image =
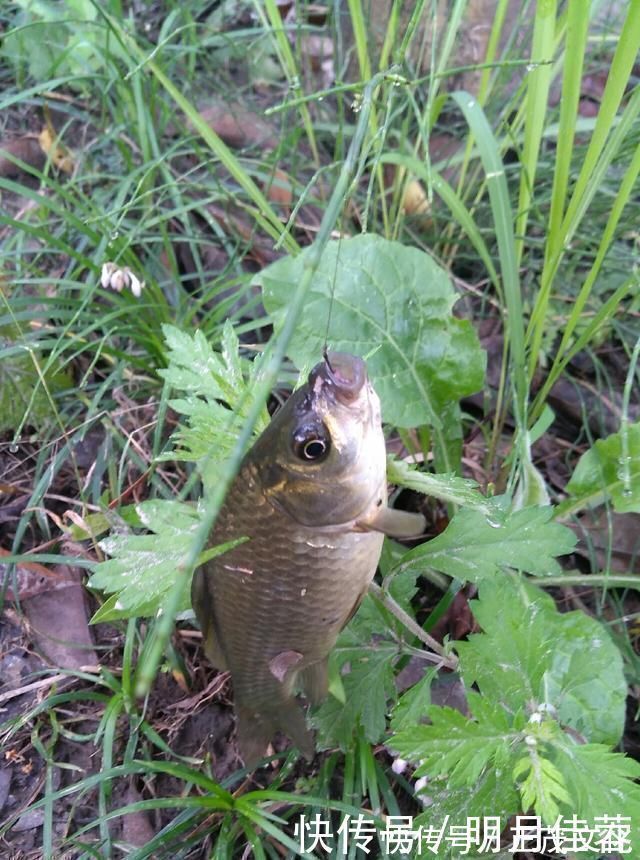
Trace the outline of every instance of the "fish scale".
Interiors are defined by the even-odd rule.
[[[272,507],[255,517],[251,540],[221,557],[215,572],[216,602],[226,607],[216,615],[222,640],[229,643],[229,669],[242,671],[247,685],[252,686],[262,670],[261,665],[286,650],[302,652],[304,660],[297,669],[322,659],[367,587],[379,556],[383,538],[381,534],[326,531],[301,526]],[[224,542],[238,535],[243,527],[235,514],[227,514],[239,505],[260,510],[260,498],[255,500],[238,484],[219,520],[214,536],[216,542]],[[246,636],[250,619],[254,636]],[[277,599],[278,611],[274,614],[274,603]],[[252,574],[243,574],[241,570],[252,570]],[[268,630],[268,639],[261,631]],[[240,688],[236,682],[236,694]]]
[[[232,675],[240,752],[248,767],[260,760],[277,729],[290,736],[307,757],[313,756],[313,739],[293,690],[298,680],[311,702],[318,702],[327,692],[326,661],[338,635],[358,606],[374,574],[389,521],[397,513],[386,508],[386,456],[378,398],[367,379],[364,361],[348,354],[332,353],[310,373],[308,382],[288,399],[246,456],[221,508],[210,542],[215,545],[246,536],[248,540],[196,570],[192,591],[193,605],[203,633],[206,656],[220,669],[229,669]],[[416,515],[407,514],[412,532],[416,531]]]

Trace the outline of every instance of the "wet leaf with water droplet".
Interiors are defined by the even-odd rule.
[[[419,573],[428,568],[440,571],[458,579],[475,582],[500,575],[505,569],[513,568],[538,576],[559,574],[561,569],[555,557],[572,551],[577,540],[569,529],[553,521],[553,509],[549,507],[533,507],[508,512],[502,509],[505,499],[495,498],[484,502],[492,508],[489,515],[481,510],[463,509],[455,515],[443,533],[407,553],[396,567],[396,571],[410,570]]]
[[[640,512],[640,422],[630,425],[604,439],[597,440],[591,449],[581,457],[567,487],[567,491],[571,496],[560,508],[560,513],[596,506],[610,500],[617,513]]]
[[[89,582],[90,586],[114,595],[96,613],[92,622],[112,620],[118,618],[155,615],[164,598],[172,589],[178,576],[184,577],[184,588],[178,611],[186,610],[191,607],[190,593],[191,577],[184,568],[194,534],[200,523],[202,511],[200,507],[175,501],[159,500],[148,500],[136,506],[139,524],[147,528],[152,534],[125,534],[113,535],[100,542],[100,548],[108,555],[113,557],[97,565]],[[238,542],[215,548],[222,552]]]

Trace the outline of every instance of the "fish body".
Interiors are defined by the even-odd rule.
[[[308,758],[313,756],[313,741],[294,691],[298,684],[311,702],[319,702],[327,693],[327,657],[343,627],[357,609],[375,573],[384,536],[375,530],[375,519],[386,504],[386,458],[378,398],[367,378],[364,361],[351,355],[332,353],[311,372],[307,383],[289,398],[246,456],[220,512],[210,540],[214,545],[245,536],[249,539],[196,571],[192,590],[193,606],[202,629],[207,656],[217,668],[230,670],[233,681],[240,753],[249,767],[262,756],[277,729],[288,735]]]

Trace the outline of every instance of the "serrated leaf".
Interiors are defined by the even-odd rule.
[[[437,667],[432,667],[426,670],[423,677],[401,696],[392,713],[390,725],[393,732],[397,733],[406,728],[410,728],[419,724],[424,720],[431,703],[431,687],[438,673]]]
[[[397,653],[397,646],[387,642],[369,648],[364,655],[361,648],[358,652],[360,658],[352,662],[350,672],[342,677],[345,695],[345,704],[330,696],[312,715],[312,724],[318,731],[318,742],[322,749],[337,745],[345,751],[352,745],[354,732],[361,727],[367,740],[373,743],[379,742],[384,734],[389,700],[394,694],[393,660]]]
[[[548,823],[553,823],[559,814],[589,817],[619,812],[631,816],[640,816],[640,789],[631,782],[640,772],[640,765],[590,740],[606,737],[611,744],[618,742],[623,724],[626,690],[621,658],[603,626],[581,613],[559,614],[552,599],[531,583],[514,576],[481,583],[478,599],[470,605],[484,631],[458,644],[459,668],[466,687],[470,718],[450,708],[429,707],[430,725],[406,725],[392,739],[389,745],[404,757],[419,764],[417,774],[427,773],[431,779],[446,778],[446,794],[456,802],[456,790],[465,787],[474,801],[464,814],[485,815],[487,807],[477,806],[479,784],[491,778],[494,785],[503,782],[511,797],[517,780],[522,798],[506,812],[525,811],[531,807]],[[578,731],[587,743],[575,743]]]
[[[404,758],[420,763],[416,775],[448,776],[448,787],[454,788],[473,785],[487,766],[495,759],[499,751],[503,750],[519,739],[520,732],[513,731],[504,712],[495,709],[490,720],[469,718],[455,709],[448,707],[431,706],[428,710],[431,725],[418,725],[395,733],[389,745]]]
[[[441,500],[447,503],[451,503],[482,511],[486,514],[491,514],[494,508],[490,500],[485,497],[478,491],[476,481],[459,477],[453,474],[433,474],[421,471],[415,466],[400,460],[390,457],[387,462],[387,476],[390,483],[400,486],[405,487]]]
[[[341,665],[352,658],[354,652],[370,647],[373,638],[381,642],[383,637],[388,641],[393,641],[394,647],[398,649],[397,641],[391,639],[395,634],[406,639],[409,635],[405,627],[385,606],[383,602],[367,592],[355,616],[340,635],[334,651],[337,661]],[[416,577],[412,572],[394,577],[389,586],[388,592],[391,598],[398,604],[413,618],[411,601],[417,590]]]
[[[511,816],[520,810],[520,799],[510,780],[504,778],[504,773],[488,768],[483,772],[471,792],[467,786],[455,789],[447,786],[446,780],[439,778],[431,779],[420,796],[429,799],[428,810],[415,818],[413,827],[441,827],[443,822],[454,825],[467,822],[470,817],[477,817],[482,821],[489,816],[500,818],[500,824],[495,841],[481,852],[471,849],[465,858],[509,858],[513,860],[514,855],[505,850],[504,854],[496,850],[500,842],[500,834]],[[460,860],[460,848],[444,840],[436,855],[453,860]]]
[[[479,510],[462,509],[453,517],[444,533],[406,553],[397,568],[398,572],[410,570],[420,574],[425,568],[432,568],[464,581],[478,582],[498,576],[506,568],[513,568],[539,576],[559,574],[561,569],[554,557],[571,552],[577,539],[568,528],[552,521],[553,509],[549,507],[531,508],[506,513],[498,508],[498,500],[492,500],[494,506],[491,515],[487,516]]]
[[[566,489],[571,496],[559,509],[559,515],[569,510],[574,511],[587,507],[594,507],[610,499],[617,513],[640,512],[640,422],[627,426],[625,443],[625,431],[618,432],[596,442],[580,459]]]
[[[576,744],[566,735],[553,745],[554,762],[563,775],[571,800],[571,807],[565,811],[571,813],[577,812],[582,818],[595,819],[599,816],[620,814],[629,817],[634,824],[634,838],[640,836],[638,825],[640,821],[640,786],[637,782],[640,778],[640,764],[629,757],[612,751],[602,744]]]
[[[425,424],[441,426],[440,412],[446,405],[480,389],[483,385],[486,356],[470,323],[453,317],[452,310],[456,298],[447,273],[422,251],[373,235],[363,235],[327,244],[309,291],[305,312],[289,347],[289,354],[298,367],[318,361],[324,343],[325,325],[332,307],[329,336],[332,348],[367,357],[368,373],[381,399],[385,418],[398,427],[413,427]],[[276,331],[281,327],[287,312],[291,290],[303,275],[310,251],[306,249],[296,257],[278,260],[259,273],[253,280],[262,285],[264,307],[274,316]]]
[[[366,738],[372,742],[378,742],[384,733],[389,702],[396,697],[393,669],[394,663],[401,653],[401,641],[407,637],[406,629],[378,599],[367,593],[353,619],[341,633],[331,655],[330,668],[334,673],[348,665],[349,672],[332,681],[334,688],[339,688],[339,698],[332,697],[323,703],[313,715],[313,722],[319,729],[319,742],[325,746],[340,745],[343,750],[348,748],[358,727],[363,727]],[[416,591],[415,575],[410,574],[393,579],[389,591],[391,596],[407,613],[412,614],[410,602]]]
[[[162,500],[149,500],[136,505],[136,512],[142,525],[153,534],[115,534],[100,542],[99,547],[111,558],[96,565],[89,586],[117,596],[116,600],[98,611],[93,621],[155,614],[174,585],[178,576],[184,576],[184,586],[178,612],[190,608],[190,588],[191,578],[185,571],[185,564],[189,553],[191,541],[200,523],[201,509],[185,503]],[[237,540],[213,549],[217,555],[237,545]],[[211,556],[211,549],[206,552]]]
[[[235,446],[239,432],[246,418],[250,400],[249,394],[259,372],[259,366],[240,357],[238,340],[232,325],[228,320],[223,329],[220,353],[214,351],[201,331],[187,334],[172,326],[164,325],[163,330],[168,348],[169,367],[158,372],[172,386],[186,395],[170,401],[171,408],[186,417],[187,423],[173,434],[172,441],[176,449],[163,455],[159,459],[177,459],[198,462],[205,489],[218,481],[220,464],[226,460]],[[254,430],[255,437],[268,425],[269,416],[265,406]]]
[[[543,822],[547,824],[553,823],[558,817],[560,810],[559,804],[570,805],[571,799],[567,791],[562,773],[558,769],[549,759],[538,755],[535,749],[530,749],[528,753],[517,761],[513,769],[513,777],[518,782],[522,800],[522,806],[524,810],[534,809],[535,813],[540,816]]]
[[[192,505],[173,501],[150,500],[136,505],[136,511],[142,523],[152,534],[127,534],[113,535],[100,542],[100,548],[112,558],[97,565],[89,583],[91,587],[110,593],[118,593],[117,609],[135,615],[137,611],[157,599],[159,603],[162,597],[173,585],[177,576],[186,559],[190,543],[200,522],[200,511]],[[180,604],[181,609],[188,608],[190,583],[185,576],[184,594]]]
[[[120,608],[119,595],[116,593],[107,598],[93,615],[90,621],[91,624],[108,623],[133,617],[152,617],[156,615],[158,611],[160,603],[157,599],[146,604],[142,603],[135,608],[135,611]]]

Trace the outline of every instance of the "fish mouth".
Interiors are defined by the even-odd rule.
[[[347,353],[325,351],[324,360],[313,369],[309,377],[310,390],[317,394],[326,386],[337,400],[348,407],[359,399],[368,381],[365,362],[360,358]]]

